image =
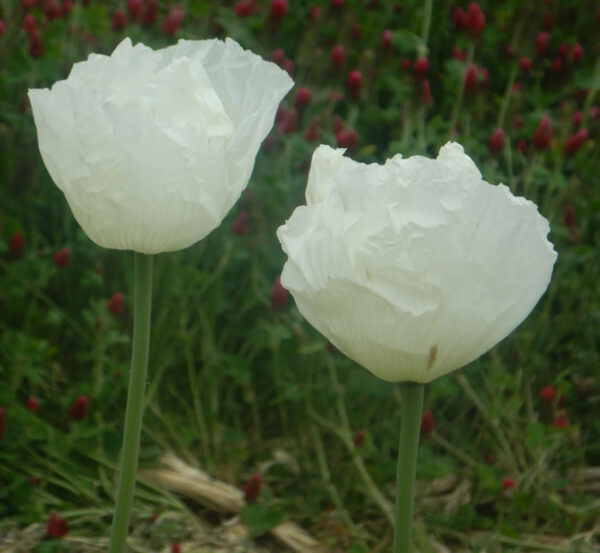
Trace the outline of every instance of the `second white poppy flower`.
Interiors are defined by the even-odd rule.
[[[302,315],[342,352],[384,380],[428,382],[474,360],[510,333],[532,310],[548,286],[557,255],[547,237],[550,226],[531,201],[513,196],[505,185],[494,186],[484,181],[476,166],[458,143],[448,143],[434,160],[419,156],[403,159],[399,154],[382,165],[363,165],[343,156],[344,151],[320,145],[313,156],[306,193],[307,206],[298,207],[284,226],[278,228],[278,236],[288,257],[280,282],[291,292]]]

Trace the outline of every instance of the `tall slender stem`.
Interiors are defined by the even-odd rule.
[[[141,432],[144,398],[149,352],[152,285],[153,257],[135,252],[134,322],[131,366],[125,420],[119,479],[116,504],[111,531],[109,553],[124,553],[133,501],[138,461],[138,456]]]
[[[427,54],[427,46],[428,40],[431,21],[432,9],[433,4],[433,0],[425,0],[424,13],[422,32],[421,31],[422,46],[423,50],[419,55],[426,56]]]
[[[414,489],[420,428],[423,407],[424,385],[419,383],[409,382],[400,383],[401,405],[401,424],[396,483],[396,506],[393,553],[411,553],[412,527],[414,507]]]

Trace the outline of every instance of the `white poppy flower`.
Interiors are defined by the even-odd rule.
[[[201,239],[218,226],[247,185],[259,146],[271,128],[278,105],[293,84],[286,72],[249,51],[244,50],[233,40],[180,41],[176,45],[155,51],[141,44],[133,46],[129,38],[121,42],[110,56],[93,54],[85,61],[74,65],[68,79],[55,83],[51,89],[35,89],[29,91],[41,154],[52,179],[65,195],[75,217],[89,237],[101,246],[150,254],[184,248]]]
[[[557,255],[547,237],[550,226],[531,201],[513,196],[506,186],[488,184],[458,143],[449,143],[442,147],[436,160],[418,156],[402,159],[399,154],[382,165],[363,165],[343,156],[344,150],[320,146],[313,155],[306,193],[307,206],[298,207],[284,226],[278,228],[278,237],[288,257],[280,281],[291,292],[302,315],[340,350],[383,380],[427,382],[469,363],[507,336],[532,310],[548,286]]]

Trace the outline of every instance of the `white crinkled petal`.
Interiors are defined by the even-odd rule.
[[[252,171],[256,154],[262,142],[272,127],[279,103],[293,85],[292,79],[274,63],[265,61],[254,53],[242,49],[235,41],[228,39],[224,42],[214,39],[203,41],[197,48],[193,41],[180,40],[177,45],[165,49],[165,56],[186,56],[201,62],[210,78],[212,84],[235,128],[235,133],[229,149],[230,162],[228,168],[230,188],[227,203],[231,206],[238,198],[246,184]]]
[[[288,257],[281,279],[283,286],[289,289],[306,319],[344,353],[384,380],[428,382],[474,360],[511,332],[529,314],[549,284],[556,255],[546,237],[550,227],[531,201],[514,197],[505,185],[493,186],[483,181],[477,168],[458,144],[450,143],[441,149],[437,161],[417,156],[403,160],[398,155],[383,166],[346,163],[338,152],[322,145],[315,153],[309,177],[308,206],[297,208],[287,223],[278,229],[278,236]]]

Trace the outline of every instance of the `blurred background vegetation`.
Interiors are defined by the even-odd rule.
[[[482,2],[341,0],[208,2],[5,0],[0,5],[0,524],[2,551],[97,551],[110,523],[130,353],[132,254],[97,248],[81,231],[41,162],[26,89],[51,85],[91,52],[108,53],[126,36],[157,48],[179,40],[229,36],[292,73],[295,82],[260,153],[248,188],[221,227],[192,248],[156,258],[150,374],[142,447],[142,467],[154,466],[166,451],[241,489],[254,474],[261,474],[260,494],[241,516],[258,537],[285,518],[299,523],[331,551],[389,551],[391,530],[386,511],[392,503],[399,421],[397,388],[377,379],[335,351],[306,324],[277,280],[284,260],[274,231],[303,199],[311,153],[319,143],[343,146],[354,159],[378,163],[397,153],[433,155],[450,138],[460,141],[489,182],[502,182],[534,201],[552,224],[550,238],[559,254],[551,287],[528,320],[499,346],[455,375],[446,376],[428,386],[419,460],[416,551],[527,551],[592,552],[600,549],[599,287],[600,173],[600,9],[596,1],[572,0]],[[138,486],[133,526],[135,550],[158,551],[186,542],[184,551],[197,551],[194,540],[227,519],[153,485]],[[268,537],[257,542],[269,549]]]

